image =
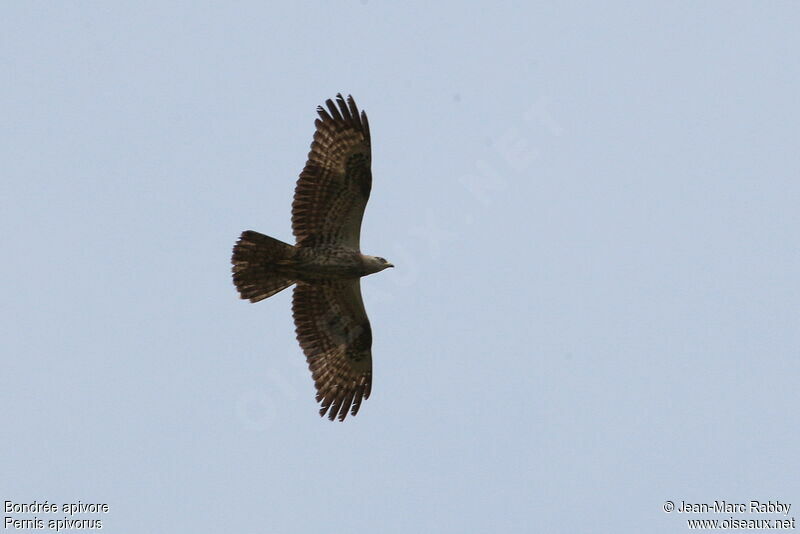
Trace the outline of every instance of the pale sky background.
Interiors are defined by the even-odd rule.
[[[113,533],[332,532],[674,533],[687,531],[685,514],[663,512],[663,502],[781,500],[800,518],[800,362],[800,75],[798,2],[527,3],[346,2],[5,2],[0,9],[0,251],[0,336],[2,348],[0,500],[109,503],[103,530]],[[364,252],[386,257],[398,267],[363,280],[362,289],[374,332],[374,388],[357,417],[335,424],[318,417],[312,382],[293,332],[289,290],[256,305],[239,300],[230,279],[230,249],[241,231],[249,228],[289,241],[291,196],[310,144],[316,106],[339,92],[351,93],[369,116],[373,135],[373,190],[361,233]],[[737,513],[737,519],[778,518]]]

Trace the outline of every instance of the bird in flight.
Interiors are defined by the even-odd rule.
[[[307,161],[297,181],[292,208],[292,228],[297,244],[291,245],[251,230],[243,232],[233,249],[232,261],[233,281],[241,297],[257,303],[295,284],[292,309],[298,341],[306,357],[317,391],[316,400],[321,404],[320,415],[343,421],[349,412],[356,416],[363,399],[370,397],[372,376],[371,329],[360,292],[360,278],[394,266],[383,258],[360,254],[360,227],[371,189],[371,144],[367,115],[358,109],[351,95],[346,100],[338,93],[335,104],[331,99],[326,101],[327,110],[320,105],[317,110],[316,128]]]

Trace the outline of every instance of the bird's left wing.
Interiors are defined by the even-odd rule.
[[[293,232],[299,246],[316,246],[322,244],[340,244],[359,251],[360,229],[364,211],[371,189],[371,151],[369,126],[366,114],[358,110],[351,95],[346,102],[340,93],[336,98],[336,104],[330,99],[326,101],[327,110],[321,107],[316,108],[320,118],[315,121],[316,130],[306,164],[297,182],[292,208],[292,220]]]
[[[316,400],[321,403],[320,416],[327,414],[330,420],[338,419],[343,422],[348,412],[356,416],[363,399],[368,398],[371,390],[372,370],[371,346],[372,342],[371,327],[364,308],[358,279],[309,284],[301,282],[295,287],[293,297],[293,313],[298,340],[306,356],[317,391]]]

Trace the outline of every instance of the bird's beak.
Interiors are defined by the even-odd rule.
[[[387,264],[387,268],[394,268],[395,266],[393,264],[389,263]]]

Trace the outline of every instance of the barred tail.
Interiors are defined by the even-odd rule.
[[[232,260],[233,281],[242,298],[257,302],[271,296],[292,285],[296,281],[280,273],[280,266],[290,263],[295,250],[293,246],[260,233],[248,230],[242,233],[233,250]]]

